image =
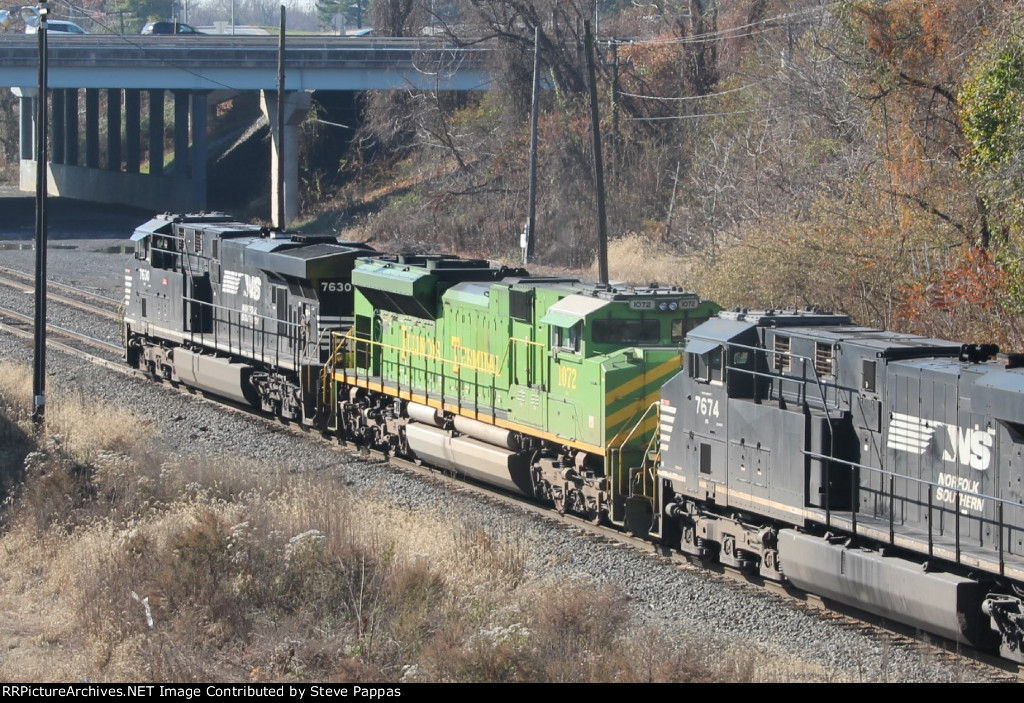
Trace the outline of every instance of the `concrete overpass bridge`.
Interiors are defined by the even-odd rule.
[[[272,124],[271,166],[277,186],[277,168],[283,172],[285,223],[293,222],[298,210],[297,128],[310,107],[311,91],[422,90],[484,91],[492,80],[486,66],[486,48],[459,48],[431,38],[413,39],[290,36],[286,37],[283,164],[276,162],[278,41],[277,36],[181,36],[71,35],[51,33],[48,38],[48,62],[50,161],[46,168],[50,194],[92,201],[134,205],[160,211],[197,211],[207,208],[208,116],[210,107],[243,91],[261,91],[261,107]],[[32,35],[0,33],[0,86],[10,87],[20,99],[20,189],[34,191],[36,180],[35,145],[39,62],[37,38]],[[173,133],[173,148],[165,154],[164,131]],[[276,191],[271,199],[273,220],[278,221]],[[168,96],[174,109],[167,112]]]

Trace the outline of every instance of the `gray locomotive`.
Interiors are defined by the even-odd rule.
[[[686,369],[662,387],[660,447],[651,456],[657,467],[663,537],[678,539],[683,551],[703,559],[717,560],[762,578],[789,582],[802,589],[975,647],[1000,650],[1002,656],[1024,663],[1024,356],[999,354],[993,346],[971,346],[852,325],[848,317],[811,312],[725,312],[688,334]]]
[[[309,424],[314,421],[320,372],[329,355],[330,332],[347,330],[351,325],[353,300],[351,273],[356,259],[373,251],[364,244],[338,242],[334,236],[278,233],[258,226],[236,222],[221,213],[190,215],[160,215],[135,230],[135,256],[126,272],[123,331],[127,362],[135,367],[148,369],[155,377],[183,384]]]

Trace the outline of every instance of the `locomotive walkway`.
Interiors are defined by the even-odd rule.
[[[208,157],[206,117],[209,108],[244,91],[261,91],[261,104],[276,141],[278,46],[277,36],[150,36],[106,34],[72,35],[49,33],[47,54],[48,80],[52,102],[49,127],[52,144],[48,175],[50,192],[84,200],[133,205],[160,211],[196,211],[206,207],[206,168]],[[311,91],[420,90],[486,90],[491,80],[485,65],[489,49],[457,47],[432,38],[389,38],[290,35],[286,37],[284,158],[285,220],[290,221],[297,212],[297,126],[309,110]],[[20,98],[21,189],[35,190],[34,138],[39,59],[38,44],[35,35],[0,33],[0,86],[11,88]],[[165,91],[173,95],[173,161],[163,154]],[[84,91],[84,154],[79,154],[79,101]],[[102,148],[99,142],[101,114],[105,115],[106,139]],[[148,106],[148,120],[142,120],[143,103]],[[143,138],[141,126],[148,121],[148,134]],[[276,168],[276,150],[272,147],[272,168]],[[148,153],[148,167],[144,167],[143,155]]]

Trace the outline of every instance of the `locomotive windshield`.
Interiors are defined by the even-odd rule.
[[[657,319],[621,320],[600,319],[593,321],[592,339],[595,343],[608,344],[620,343],[625,344],[657,344],[660,340],[660,324]]]

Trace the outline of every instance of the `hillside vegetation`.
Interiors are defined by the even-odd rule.
[[[1021,205],[1017,196],[1024,137],[1020,115],[1024,78],[1020,4],[981,0],[860,2],[684,0],[650,5],[601,2],[597,78],[613,279],[681,284],[727,305],[769,307],[816,305],[846,312],[862,323],[968,341],[991,340],[1018,351],[1022,345]],[[591,3],[466,0],[445,4],[432,20],[413,3],[377,0],[370,7],[380,32],[412,35],[429,22],[463,43],[485,39],[494,47],[495,84],[489,92],[455,97],[441,93],[371,94],[354,152],[335,169],[307,171],[308,212],[317,225],[352,226],[385,249],[448,250],[516,261],[528,204],[530,103],[534,28],[540,26],[540,68],[545,87],[540,96],[537,210],[537,264],[574,268],[594,267],[598,227],[584,51],[584,21],[594,19]],[[392,194],[371,218],[354,216],[384,192]]]
[[[302,139],[303,225],[372,240],[382,250],[446,251],[516,262],[528,211],[531,101],[535,30],[539,30],[539,98],[535,266],[597,271],[597,207],[584,28],[597,18],[596,77],[612,279],[680,284],[728,306],[781,307],[814,305],[848,313],[863,324],[1024,350],[1021,181],[1024,177],[1024,41],[1022,4],[992,0],[671,0],[649,4],[623,0],[371,0],[358,6],[377,35],[443,34],[455,42],[490,46],[494,83],[479,93],[369,92],[363,96],[357,132],[320,118],[334,108],[324,103],[309,116]],[[233,184],[258,198],[238,216],[267,217],[267,186],[243,178],[266,173],[231,162],[211,172],[211,189]],[[0,97],[0,177],[16,175],[17,136],[13,94]],[[82,8],[58,5],[57,16],[85,12],[108,31],[120,15],[111,0],[89,0]],[[129,28],[149,14],[170,15],[170,0],[129,3]],[[219,106],[212,128],[246,99]],[[319,0],[318,14],[332,17],[338,2]],[[423,65],[421,71],[442,73],[459,67]],[[354,111],[341,121],[355,125]]]

